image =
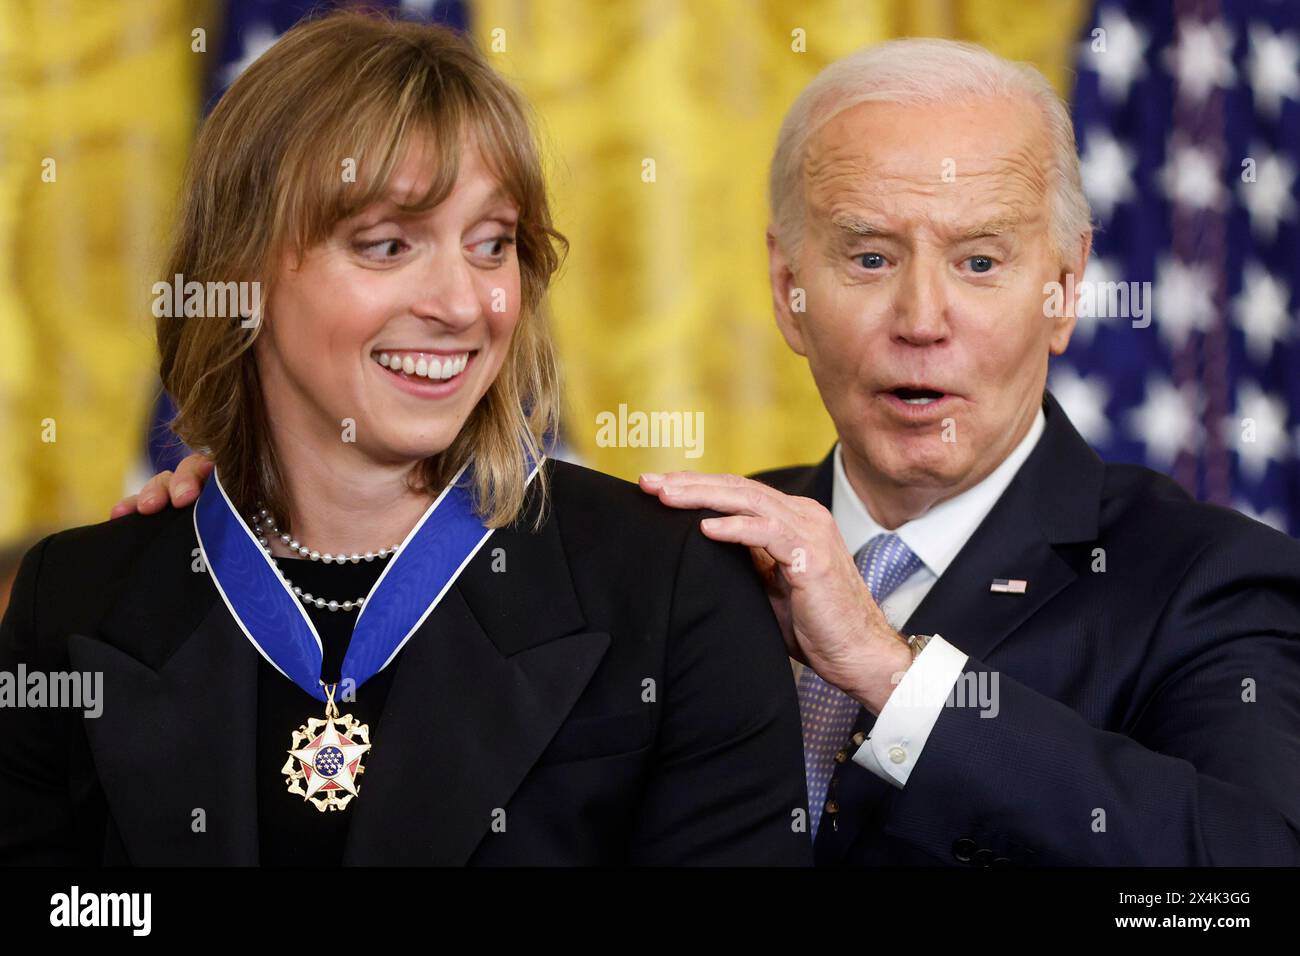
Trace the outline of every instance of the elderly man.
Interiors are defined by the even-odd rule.
[[[793,656],[805,664],[799,683],[815,850],[821,864],[1300,864],[1300,544],[1234,512],[1193,502],[1174,482],[1141,467],[1102,464],[1045,389],[1049,355],[1065,351],[1073,326],[1072,308],[1050,315],[1051,291],[1086,267],[1091,234],[1068,112],[1041,75],[977,48],[939,40],[901,40],[872,48],[829,66],[796,101],[782,129],[771,172],[770,274],[777,320],[790,347],[807,359],[840,441],[820,465],[741,478],[683,473],[642,477],[642,487],[673,507],[712,508],[731,516],[704,521],[707,536],[749,545],[764,572]]]
[[[840,440],[821,464],[743,477],[686,473],[642,476],[641,487],[669,506],[722,511],[701,525],[708,537],[749,545],[796,663],[816,858],[822,864],[1300,864],[1300,544],[1234,512],[1196,503],[1171,480],[1141,467],[1103,464],[1045,389],[1049,355],[1064,352],[1074,324],[1072,304],[1053,310],[1053,292],[1084,271],[1092,237],[1068,111],[1040,74],[972,46],[937,40],[899,40],[870,48],[827,67],[794,104],[781,131],[771,173],[770,275],[777,321],[791,349],[806,357]],[[202,466],[191,460],[175,500],[188,501]]]

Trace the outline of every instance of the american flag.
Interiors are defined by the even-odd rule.
[[[1082,310],[1068,351],[1053,362],[1049,385],[1085,438],[1108,460],[1137,462],[1169,474],[1200,499],[1235,508],[1295,536],[1300,532],[1300,350],[1295,332],[1296,286],[1300,276],[1300,229],[1294,186],[1300,161],[1300,3],[1290,0],[1174,0],[1168,3],[1104,0],[1097,5],[1077,47],[1073,111],[1085,186],[1097,229],[1086,282],[1098,291],[1107,283],[1147,283],[1152,296],[1146,318],[1113,315],[1110,308]]]

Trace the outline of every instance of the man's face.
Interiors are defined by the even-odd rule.
[[[957,494],[986,476],[1025,434],[1040,404],[1049,353],[1063,352],[1073,325],[1073,308],[1057,319],[1044,317],[1044,284],[1082,270],[1087,241],[1081,240],[1077,262],[1062,264],[1051,243],[1047,170],[1050,144],[1038,111],[1022,100],[972,99],[941,104],[862,104],[838,114],[810,141],[804,172],[805,206],[803,241],[794,260],[769,237],[777,318],[789,345],[807,358],[824,402],[836,426],[850,470],[878,488],[924,489],[935,502]],[[796,289],[807,295],[804,312],[790,306]]]

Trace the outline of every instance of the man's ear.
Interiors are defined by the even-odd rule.
[[[773,298],[774,312],[778,326],[789,347],[800,356],[807,356],[802,333],[801,318],[806,309],[806,291],[797,287],[793,270],[793,264],[773,230],[770,226],[766,235],[769,261],[769,275]]]
[[[1059,355],[1065,352],[1077,318],[1077,299],[1086,270],[1090,255],[1092,231],[1090,227],[1079,239],[1075,255],[1062,265],[1062,270],[1058,279],[1063,289],[1071,291],[1069,295],[1063,297],[1063,313],[1053,319],[1053,327],[1048,349],[1052,355]]]

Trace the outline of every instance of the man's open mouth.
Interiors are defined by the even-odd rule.
[[[944,397],[948,393],[928,387],[919,387],[903,386],[889,390],[888,393],[911,405],[927,405]]]

